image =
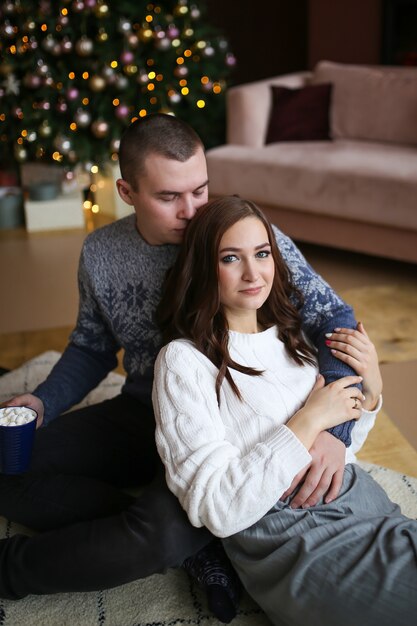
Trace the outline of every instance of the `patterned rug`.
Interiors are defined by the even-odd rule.
[[[86,593],[57,594],[50,596],[30,596],[17,602],[0,600],[0,626],[119,626],[219,626],[220,622],[208,613],[204,595],[181,570],[172,570],[165,575],[157,575],[109,590]],[[39,356],[0,378],[0,402],[12,395],[33,389],[46,375],[59,356],[58,352],[50,351]],[[417,520],[417,479],[368,463],[361,462],[362,466],[380,483],[394,501],[399,503],[405,514]],[[269,621],[246,594],[241,603],[239,613],[233,622],[234,626],[268,626]],[[117,394],[123,381],[123,376],[112,373],[82,402],[83,406]],[[10,536],[22,529],[0,517],[0,538]]]

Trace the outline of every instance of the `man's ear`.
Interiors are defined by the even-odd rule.
[[[121,178],[120,178],[116,180],[116,185],[118,193],[122,200],[126,203],[131,206],[133,205],[133,201],[131,195],[131,187],[129,183],[123,179]]]

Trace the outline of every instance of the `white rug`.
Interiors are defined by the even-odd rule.
[[[60,594],[49,596],[32,596],[16,602],[0,600],[0,626],[201,626],[219,626],[220,622],[212,617],[207,610],[204,594],[191,582],[182,570],[174,570],[165,575],[157,575],[109,590],[87,593]],[[44,378],[59,357],[59,353],[51,351],[38,356],[17,369],[0,377],[0,402],[16,394],[32,390]],[[391,470],[367,463],[360,463],[384,488],[392,500],[399,503],[405,514],[417,520],[417,479],[402,475]],[[237,616],[233,622],[234,626],[266,626],[270,623],[249,597],[244,596]],[[81,405],[90,404],[118,394],[124,378],[117,374],[110,374],[99,387],[88,395]],[[0,538],[10,536],[19,531],[18,526],[0,518]]]

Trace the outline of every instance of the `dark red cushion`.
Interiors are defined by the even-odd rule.
[[[292,141],[304,141],[331,140],[329,116],[332,88],[332,83],[324,83],[295,89],[279,86],[271,86],[272,92],[272,105],[265,143]]]

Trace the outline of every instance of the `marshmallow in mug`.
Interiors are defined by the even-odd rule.
[[[0,426],[12,426],[23,425],[28,423],[36,419],[37,415],[35,411],[29,408],[25,407],[7,407],[0,410]]]

